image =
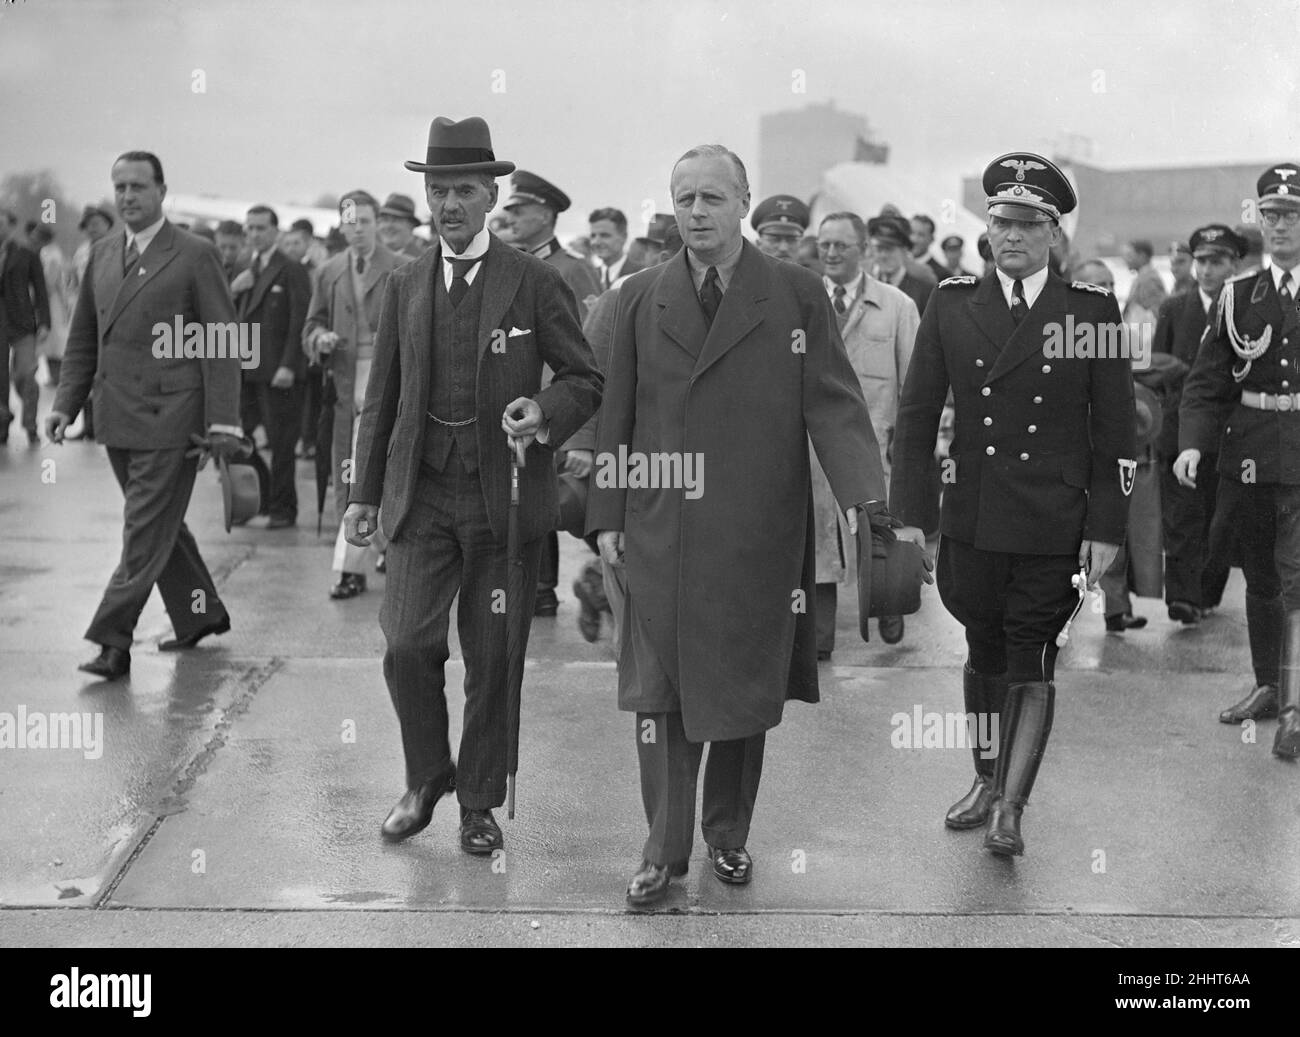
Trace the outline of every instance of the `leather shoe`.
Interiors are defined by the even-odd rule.
[[[471,854],[485,855],[503,847],[503,835],[490,810],[470,809],[461,806],[460,841],[462,849]]]
[[[742,885],[748,884],[752,876],[752,859],[744,847],[729,849],[720,849],[708,846],[714,874],[723,883]]]
[[[130,670],[130,655],[128,650],[106,645],[101,647],[101,652],[96,658],[80,665],[77,669],[105,680],[114,680],[128,674]]]
[[[879,616],[878,621],[878,630],[883,641],[887,644],[896,644],[903,639],[905,629],[904,616]]]
[[[1147,625],[1147,619],[1143,617],[1136,617],[1130,613],[1126,613],[1119,615],[1106,617],[1105,624],[1107,632],[1123,632],[1128,629],[1141,629]]]
[[[541,617],[556,617],[558,609],[558,600],[554,591],[538,592],[536,599],[534,615]]]
[[[330,598],[336,600],[344,600],[358,596],[366,590],[366,577],[361,574],[343,572],[337,584],[332,587],[329,593]]]
[[[817,652],[817,658],[819,662],[824,661],[829,661],[832,656],[832,650],[820,649]]]
[[[392,809],[381,827],[381,833],[384,839],[390,842],[399,842],[423,830],[430,823],[436,802],[454,787],[455,766],[440,779],[432,779],[423,783],[415,789],[408,790]]]
[[[1275,719],[1278,715],[1278,695],[1276,686],[1267,684],[1255,687],[1243,700],[1224,710],[1219,715],[1219,722],[1229,724],[1238,724],[1245,720]]]
[[[172,651],[192,648],[196,646],[202,638],[211,635],[221,635],[232,629],[228,615],[216,623],[212,624],[185,638],[175,638],[164,641],[159,644],[159,651]]]
[[[572,586],[573,591],[581,606],[581,610],[578,620],[579,629],[585,641],[592,644],[599,639],[601,631],[601,612],[610,610],[604,591],[599,568],[587,566]]]
[[[656,903],[662,900],[666,895],[671,878],[686,875],[689,867],[686,861],[676,865],[656,865],[643,860],[639,869],[629,882],[626,894],[629,905],[640,907]]]
[[[1173,601],[1168,606],[1168,615],[1171,620],[1175,620],[1187,625],[1194,625],[1198,623],[1201,617],[1201,610],[1197,606],[1185,601]]]
[[[954,830],[966,830],[981,827],[987,822],[994,798],[993,788],[977,775],[969,793],[951,806],[945,817],[945,826]]]
[[[1022,806],[1003,800],[998,801],[992,808],[989,823],[989,827],[983,844],[985,849],[1002,856],[1021,856],[1024,852],[1024,844],[1020,829]]]

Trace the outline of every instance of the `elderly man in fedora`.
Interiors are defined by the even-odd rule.
[[[391,193],[379,210],[377,223],[379,240],[389,250],[413,259],[421,257],[428,246],[415,235],[414,230],[422,224],[416,213],[414,200],[405,194]]]
[[[527,449],[519,480],[518,528],[526,588],[536,585],[542,538],[559,521],[554,452],[599,406],[603,381],[580,327],[575,302],[557,269],[500,241],[484,225],[499,196],[496,178],[514,171],[513,163],[496,160],[485,120],[473,116],[459,122],[439,117],[431,124],[425,161],[407,161],[406,168],[423,174],[436,242],[422,257],[392,273],[387,284],[356,449],[357,473],[344,519],[348,540],[364,545],[374,533],[380,514],[388,538],[387,585],[379,620],[387,641],[383,672],[399,719],[406,765],[406,791],[381,826],[387,841],[403,840],[428,826],[436,802],[454,784],[460,804],[460,845],[469,854],[490,854],[504,843],[491,810],[504,802],[507,769],[506,616],[500,606],[507,579],[507,531],[512,449]],[[465,667],[465,708],[458,766],[451,758],[444,688],[451,603],[459,595],[457,619]],[[517,615],[525,647],[532,609]],[[540,389],[543,363],[555,373],[548,387]]]

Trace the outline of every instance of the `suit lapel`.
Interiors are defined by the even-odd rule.
[[[245,294],[244,301],[240,309],[241,314],[251,313],[260,305],[264,296],[278,275],[281,265],[287,261],[277,248],[266,261],[266,264],[252,288]]]
[[[165,222],[140,258],[133,271],[125,275],[115,297],[104,326],[105,333],[129,302],[170,263],[176,254],[175,233],[170,222]],[[120,271],[125,252],[125,232],[117,248],[117,266]]]
[[[985,384],[994,381],[1033,355],[1041,355],[1045,339],[1044,330],[1049,317],[1065,314],[1066,305],[1064,281],[1049,272],[1047,279],[1037,299],[1018,327],[1014,329],[988,375]],[[1006,308],[1005,299],[998,298],[1010,324],[1011,320],[1010,311]],[[998,283],[997,290],[1000,298],[1002,289]],[[990,277],[997,284],[996,273]]]
[[[125,231],[112,236],[101,251],[93,271],[96,300],[115,300],[124,280],[122,270],[125,251]]]
[[[990,272],[978,285],[974,294],[966,303],[971,320],[989,340],[995,350],[1001,352],[1016,329],[1010,311],[1002,294],[1000,282],[995,272]]]
[[[844,319],[843,325],[840,329],[842,339],[847,340],[864,317],[868,306],[867,298],[870,281],[863,275],[861,281],[861,288],[858,294]]]
[[[442,275],[440,243],[436,243],[422,258],[413,261],[413,265],[425,264],[427,269],[422,277],[418,277],[406,313],[406,324],[401,326],[401,344],[410,350],[409,355],[402,357],[402,363],[412,363],[415,374],[416,400],[423,401],[429,400],[432,362],[430,350],[433,334],[433,308],[436,289],[434,278]]]
[[[478,356],[482,357],[487,350],[493,331],[498,328],[517,292],[523,277],[524,262],[513,248],[503,243],[494,235],[490,235],[489,247],[477,277],[485,278],[479,329]]]
[[[694,359],[699,357],[708,332],[702,308],[696,294],[684,247],[667,264],[655,290],[655,302],[659,309],[659,326],[664,335]]]

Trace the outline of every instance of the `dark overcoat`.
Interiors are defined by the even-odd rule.
[[[647,712],[680,711],[687,737],[696,742],[744,738],[779,724],[785,699],[818,700],[813,607],[814,591],[808,436],[842,508],[885,497],[886,487],[866,405],[819,277],[795,264],[769,259],[747,242],[710,329],[698,300],[684,249],[666,263],[632,276],[621,284],[588,509],[588,530],[624,531],[628,601],[619,675],[619,708]],[[688,499],[685,488],[609,485],[620,447],[634,455],[665,453],[704,459],[698,497]]]

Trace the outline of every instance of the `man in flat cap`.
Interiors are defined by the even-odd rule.
[[[561,189],[534,173],[518,169],[512,177],[512,193],[503,207],[511,217],[512,245],[552,265],[560,274],[574,297],[580,320],[585,320],[600,293],[595,272],[587,262],[562,247],[554,234],[557,216],[571,207],[570,199]],[[550,531],[543,543],[534,611],[537,616],[554,617],[558,610],[557,594],[559,557],[558,533]],[[587,440],[559,445],[557,461],[565,473],[582,480],[589,476],[593,458],[594,436]],[[543,372],[543,385],[549,384],[550,368]]]
[[[945,259],[945,272],[941,280],[951,276],[969,276],[971,272],[962,266],[962,261],[964,249],[964,239],[958,235],[949,235],[942,240],[941,249]]]
[[[508,763],[507,622],[514,623],[520,653],[525,650],[532,609],[501,607],[507,576],[507,529],[511,495],[511,452],[527,450],[518,478],[517,527],[526,589],[536,584],[542,537],[558,522],[554,449],[587,420],[599,405],[602,381],[580,329],[574,299],[556,268],[493,237],[485,223],[498,199],[497,177],[513,172],[514,164],[496,160],[485,120],[473,117],[458,122],[438,117],[431,126],[426,157],[404,165],[423,174],[436,242],[423,256],[394,271],[388,279],[356,447],[356,475],[344,521],[350,543],[365,545],[381,517],[388,538],[386,591],[379,618],[387,643],[383,670],[401,727],[407,789],[381,827],[388,841],[405,840],[429,825],[435,804],[454,782],[460,805],[460,846],[471,854],[489,855],[504,843],[491,810],[505,802]],[[465,661],[465,711],[457,764],[450,753],[445,685],[450,609],[458,597],[459,642]],[[555,373],[549,387],[540,388],[543,363]]]
[[[414,259],[422,255],[428,246],[413,231],[422,224],[416,213],[414,199],[401,193],[391,193],[378,211],[377,234],[380,243],[393,252]]]
[[[1180,448],[1173,470],[1184,487],[1194,488],[1200,480],[1206,455],[1218,452],[1218,510],[1233,517],[1246,584],[1247,623],[1256,686],[1244,699],[1219,714],[1224,724],[1279,717],[1273,752],[1284,759],[1300,757],[1300,377],[1300,314],[1296,307],[1300,282],[1300,164],[1285,162],[1268,167],[1257,180],[1258,216],[1271,262],[1266,269],[1230,280],[1222,289],[1213,319],[1184,388],[1180,414]]]
[[[1165,557],[1165,594],[1169,618],[1190,626],[1199,622],[1205,608],[1218,603],[1230,569],[1223,551],[1212,552],[1211,532],[1218,489],[1217,446],[1200,459],[1196,488],[1181,486],[1171,467],[1178,456],[1180,427],[1178,409],[1184,375],[1166,410],[1158,444]],[[1170,296],[1160,305],[1152,346],[1153,352],[1173,355],[1190,371],[1218,296],[1246,252],[1246,242],[1227,225],[1211,224],[1197,229],[1182,246],[1193,259],[1192,270],[1195,276],[1194,290]]]
[[[937,581],[944,605],[965,628],[968,651],[963,677],[966,713],[998,718],[999,743],[993,760],[988,747],[974,747],[976,779],[969,793],[949,809],[945,823],[954,830],[987,827],[984,847],[1003,856],[1023,853],[1020,822],[1050,734],[1054,710],[1057,637],[1080,598],[1072,579],[1082,570],[1093,587],[1113,562],[1124,534],[1135,463],[1134,393],[1129,361],[1125,357],[1050,359],[1045,345],[1066,323],[1119,326],[1119,310],[1110,292],[1085,282],[1064,282],[1049,269],[1050,250],[1060,237],[1059,219],[1077,204],[1065,174],[1043,156],[1012,152],[989,163],[983,178],[995,272],[983,278],[953,277],[941,282],[921,321],[900,404],[894,448],[891,508],[906,523],[926,504],[925,475],[950,387],[955,407],[955,434],[945,466]]]
[[[778,194],[765,199],[755,209],[751,219],[751,224],[757,234],[757,246],[764,255],[783,260],[797,261],[798,247],[809,226],[811,215],[806,204],[796,197],[790,195]]]
[[[598,532],[602,554],[611,565],[626,567],[623,638],[619,666],[619,707],[636,713],[635,732],[648,837],[626,896],[634,907],[663,899],[673,876],[685,874],[692,854],[698,773],[706,742],[711,743],[704,777],[703,832],[714,876],[728,885],[749,883],[754,865],[745,847],[761,774],[766,731],[780,723],[786,699],[817,700],[808,452],[809,435],[851,529],[894,525],[884,509],[885,483],[867,408],[819,280],[796,264],[766,257],[741,236],[750,201],[746,170],[737,155],[718,144],[689,149],[673,167],[669,186],[686,247],[662,265],[629,278],[619,292],[608,384],[598,431],[597,469],[588,506],[588,532]],[[647,482],[641,459],[677,459]],[[898,531],[915,542],[920,530]]]
[[[907,265],[910,258],[911,242],[911,225],[905,217],[893,215],[881,215],[867,220],[867,232],[875,276],[880,280],[901,290],[913,300],[919,313],[923,314],[936,282],[923,279],[910,271]]]

